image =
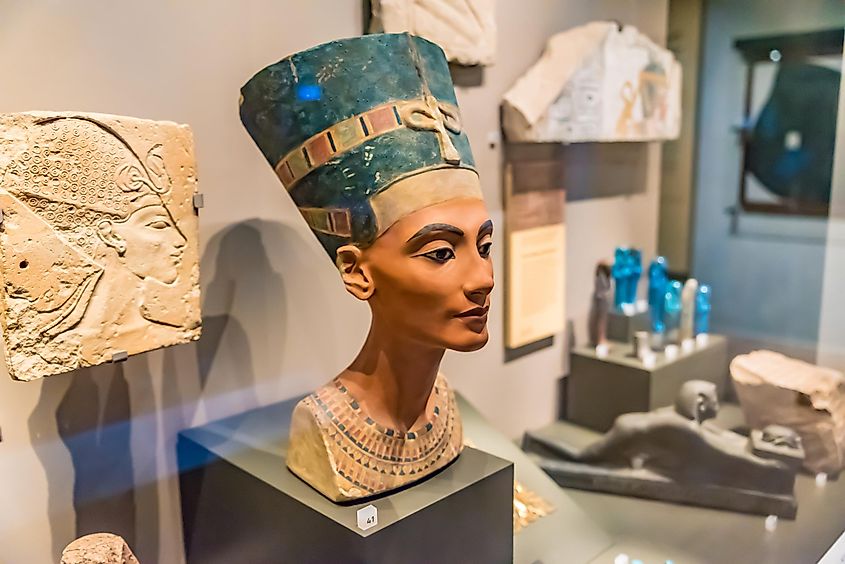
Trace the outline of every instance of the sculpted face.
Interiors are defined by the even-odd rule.
[[[489,295],[494,286],[492,261],[490,256],[493,226],[482,200],[462,198],[423,208],[397,221],[368,248],[362,250],[347,245],[339,254],[339,264],[349,291],[370,304],[375,320],[397,334],[422,344],[462,351],[472,351],[481,348],[488,340],[487,317],[490,301]],[[350,265],[351,255],[357,255],[358,272]]]
[[[178,277],[182,254],[186,244],[186,239],[176,226],[169,212],[162,204],[144,206],[134,212],[123,222],[112,224],[113,232],[118,243],[117,249],[126,267],[140,278],[151,278],[166,284],[174,283]]]
[[[697,380],[692,380],[683,384],[676,399],[676,411],[687,418],[701,422],[716,417],[720,408],[718,398],[718,392],[714,383]]]

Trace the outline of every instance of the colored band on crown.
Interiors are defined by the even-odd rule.
[[[451,164],[459,164],[460,158],[447,132],[458,134],[461,130],[458,108],[452,104],[439,101],[430,95],[423,98],[386,103],[344,120],[313,136],[297,148],[291,151],[273,168],[287,190],[292,189],[300,179],[332,158],[350,150],[373,138],[404,127],[417,130],[431,131],[437,135],[444,158]]]

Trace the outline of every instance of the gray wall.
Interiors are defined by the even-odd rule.
[[[845,119],[839,119],[837,126],[837,135],[830,215],[828,226],[828,244],[826,255],[822,297],[822,304],[819,334],[818,361],[820,365],[833,367],[845,373],[845,295],[842,284],[845,279]],[[840,86],[840,102],[838,111],[840,116],[845,116],[845,73]]]
[[[730,234],[730,219],[724,209],[736,204],[741,154],[738,138],[731,128],[741,123],[744,97],[744,67],[732,42],[738,37],[804,31],[834,27],[845,22],[845,5],[837,0],[807,0],[800,2],[784,0],[711,0],[706,3],[703,54],[700,81],[699,131],[692,275],[713,286],[713,324],[715,330],[749,339],[750,345],[780,348],[802,356],[814,357],[818,332],[827,229],[826,219],[755,215],[741,215],[737,234]]]
[[[696,141],[696,121],[698,102],[698,81],[702,36],[702,17],[705,0],[673,0],[670,4],[668,21],[667,44],[678,59],[683,68],[681,127],[679,139],[665,144],[663,150],[658,229],[658,252],[667,258],[670,273],[688,273],[691,265],[692,215],[695,179]]]
[[[40,109],[96,111],[191,123],[196,139],[201,191],[207,196],[201,220],[204,335],[199,343],[140,355],[119,366],[106,366],[32,383],[16,383],[0,372],[0,562],[50,562],[78,531],[111,530],[126,536],[143,562],[179,562],[183,559],[175,454],[175,435],[183,428],[303,393],[333,377],[355,355],[368,327],[367,308],[346,294],[329,262],[238,121],[237,90],[256,70],[290,53],[335,38],[356,35],[361,31],[361,6],[357,0],[242,0],[184,0],[39,2],[0,0],[0,112]],[[528,0],[520,2],[498,1],[499,63],[485,72],[483,87],[459,88],[458,96],[494,221],[501,224],[500,148],[486,145],[487,134],[498,130],[498,105],[501,95],[539,55],[549,34],[595,19],[612,18],[636,25],[661,43],[665,38],[666,0]],[[443,371],[502,431],[514,437],[555,417],[556,381],[565,369],[564,339],[558,335],[554,346],[505,365],[503,349],[502,232],[499,228],[495,267],[501,288],[494,294],[490,344],[477,354],[447,354]],[[649,145],[644,186],[638,195],[573,202],[568,209],[568,308],[582,336],[595,259],[610,255],[618,242],[638,244],[653,254],[655,243],[660,146]]]

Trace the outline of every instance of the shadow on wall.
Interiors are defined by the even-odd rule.
[[[109,531],[124,537],[141,561],[169,561],[179,556],[161,551],[180,543],[159,537],[162,523],[173,526],[172,537],[180,536],[178,473],[175,444],[179,432],[192,425],[246,411],[279,398],[260,393],[262,382],[275,387],[279,382],[287,325],[284,275],[274,270],[264,242],[268,240],[276,263],[288,265],[300,275],[314,266],[313,258],[297,232],[281,224],[252,219],[216,234],[208,243],[202,263],[215,265],[214,275],[203,289],[203,336],[199,342],[131,358],[126,364],[96,366],[44,380],[38,403],[29,418],[30,439],[47,477],[51,525],[66,517],[71,509],[63,506],[71,488],[76,537],[94,532]],[[61,527],[52,526],[52,553],[58,555],[71,538],[64,538]],[[59,442],[68,450],[74,468],[70,469],[52,451]]]
[[[44,381],[39,401],[28,422],[36,453],[44,466],[47,475],[50,501],[48,507],[51,519],[66,512],[66,508],[56,507],[54,500],[63,498],[58,490],[69,487],[72,478],[72,496],[75,513],[75,533],[77,537],[94,532],[111,531],[124,537],[131,545],[135,539],[135,511],[133,458],[130,447],[131,419],[128,385],[121,365],[105,365],[81,370],[68,375],[50,378]],[[55,467],[49,454],[50,442],[39,439],[50,426],[50,419],[55,421],[57,434],[71,455],[73,474],[67,467]],[[70,539],[52,538],[52,553],[58,555]],[[66,384],[59,379],[70,380],[56,407],[54,390]]]
[[[262,237],[276,237],[275,232],[285,228],[276,223],[253,219],[217,233],[208,243],[203,259],[204,264],[210,264],[212,253],[216,252],[214,276],[204,289],[203,312],[203,335],[196,348],[197,367],[200,386],[206,401],[224,403],[208,405],[210,419],[214,419],[259,406],[254,385],[261,379],[277,377],[287,328],[287,317],[284,278],[272,265]],[[293,252],[285,246],[283,262],[289,261]],[[296,235],[283,233],[282,238]]]

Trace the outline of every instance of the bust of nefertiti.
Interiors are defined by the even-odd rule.
[[[419,481],[451,463],[462,452],[462,427],[453,392],[438,367],[446,350],[474,351],[488,341],[487,317],[494,276],[490,256],[493,226],[484,204],[467,137],[463,130],[445,55],[437,45],[409,34],[381,34],[331,42],[289,57],[260,71],[242,89],[240,113],[244,124],[335,265],[347,291],[370,306],[372,322],[363,349],[345,370],[299,403],[294,410],[287,459],[289,469],[334,502],[372,497]]]

